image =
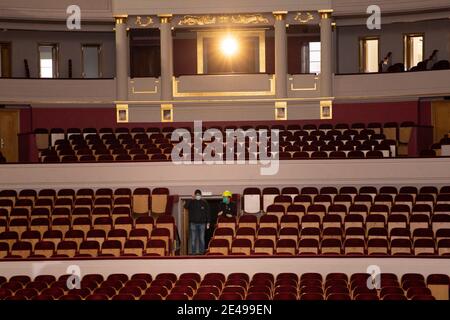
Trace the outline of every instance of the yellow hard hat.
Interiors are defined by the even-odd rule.
[[[223,192],[222,196],[225,197],[232,197],[232,193],[229,191],[227,190]]]

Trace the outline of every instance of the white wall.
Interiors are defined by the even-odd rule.
[[[53,79],[41,79],[37,80],[29,79],[3,79],[0,79],[0,103],[34,103],[52,103],[56,104],[67,103],[79,104],[88,103],[111,103],[115,98],[115,92],[116,88],[114,79],[91,79],[87,80]]]
[[[271,186],[314,186],[373,185],[377,186],[388,185],[400,186],[409,185],[445,185],[450,183],[450,158],[386,158],[385,159],[299,160],[281,161],[278,173],[274,175],[261,175],[261,165],[257,164],[175,165],[170,162],[153,163],[149,162],[111,163],[44,164],[7,164],[0,166],[0,189],[12,188],[16,189],[31,188],[37,189],[50,188],[93,188],[108,187],[112,188],[127,187],[168,187],[172,194],[189,195],[198,187],[203,187],[205,191],[210,191],[218,195],[225,188],[235,192],[241,192],[245,187],[256,186],[262,187]]]
[[[384,99],[401,99],[406,100],[426,96],[445,96],[450,94],[450,87],[447,79],[450,79],[450,70],[438,70],[434,71],[415,72],[405,73],[386,73],[351,75],[339,75],[335,76],[334,87],[336,100],[343,101],[350,99],[361,101],[367,99],[379,100]]]
[[[283,272],[292,272],[299,275],[309,272],[316,272],[325,276],[330,273],[339,272],[349,275],[356,273],[367,273],[367,268],[374,265],[379,267],[382,273],[393,273],[400,277],[406,273],[420,273],[426,277],[431,274],[449,274],[450,266],[450,259],[440,258],[421,258],[417,257],[405,258],[387,257],[381,258],[341,257],[337,258],[311,257],[272,257],[246,257],[238,258],[234,257],[220,258],[203,257],[187,258],[167,257],[142,259],[86,259],[82,260],[70,259],[55,261],[0,261],[0,275],[8,278],[15,275],[28,275],[33,279],[39,275],[48,274],[58,276],[65,274],[69,266],[79,266],[82,278],[85,274],[96,273],[105,277],[114,273],[124,273],[130,276],[137,273],[149,273],[154,277],[160,273],[174,273],[178,275],[185,273],[197,273],[202,276],[211,272],[218,272],[227,275],[234,272],[244,272],[251,276],[259,272],[267,272],[276,275]]]

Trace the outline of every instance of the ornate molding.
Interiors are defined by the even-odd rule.
[[[313,87],[298,88],[294,87],[293,78],[294,77],[290,77],[289,80],[291,82],[290,85],[290,90],[293,91],[316,91],[317,89],[317,83],[319,79],[320,78],[316,77],[314,79],[314,83]]]
[[[276,11],[272,12],[276,21],[282,21],[287,17],[285,16],[289,13],[286,11]]]
[[[265,91],[222,91],[218,92],[210,91],[188,92],[179,92],[179,80],[175,77],[172,78],[172,83],[173,97],[179,98],[194,97],[219,97],[242,96],[275,96],[275,75],[272,75],[269,79],[269,90]]]
[[[333,11],[332,9],[326,9],[324,10],[318,10],[319,13],[321,17],[321,19],[330,19],[332,15]]]
[[[156,80],[155,82],[154,89],[152,90],[137,90],[135,87],[135,81],[133,80],[131,80],[130,83],[132,86],[132,94],[154,94],[158,93],[158,86],[159,80]]]
[[[147,16],[145,17],[137,16],[135,21],[135,25],[141,27],[147,27],[153,24],[154,22],[152,18],[153,17]]]
[[[115,19],[115,21],[116,25],[125,24],[126,24],[128,16],[126,15],[118,15],[114,17]]]
[[[159,15],[158,15],[161,24],[166,24],[171,23],[172,19],[172,14],[161,14]]]
[[[194,26],[198,26],[214,24],[216,23],[216,17],[212,16],[199,16],[185,15],[178,23],[178,25]]]
[[[297,12],[296,17],[295,15],[294,20],[300,22],[298,23],[304,24],[308,23],[310,21],[314,20],[314,17],[312,13],[308,12]]]
[[[217,24],[265,24],[269,23],[269,19],[261,14],[239,14],[237,15],[200,15],[202,16],[186,15],[182,17],[182,18],[178,23],[178,25],[183,26],[199,26]]]

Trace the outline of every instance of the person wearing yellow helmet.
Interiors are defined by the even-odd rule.
[[[230,197],[231,198],[232,197],[232,193],[229,191],[227,190],[223,192],[222,196],[225,197]]]
[[[218,214],[219,216],[224,215],[230,218],[237,215],[236,205],[232,200],[232,193],[227,190],[222,193],[223,200],[220,204],[220,210]]]

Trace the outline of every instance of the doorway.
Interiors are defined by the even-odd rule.
[[[161,60],[160,37],[160,33],[159,29],[135,29],[130,32],[130,78],[147,77],[152,77],[157,78],[161,76]]]
[[[216,227],[217,218],[220,210],[220,204],[222,201],[222,197],[218,196],[203,196],[203,199],[207,201],[210,207],[211,217],[211,224],[209,229],[205,230],[205,251],[208,247],[209,242],[213,236],[214,231]],[[181,206],[181,210],[179,211],[183,213],[183,229],[182,227],[183,233],[181,247],[181,255],[191,255],[190,243],[189,220],[189,215],[188,211],[184,208],[185,204],[193,198],[189,197],[182,197],[180,202]]]
[[[11,43],[0,43],[0,77],[6,78],[10,78],[12,75],[12,70],[11,63],[12,65],[11,47]]]
[[[439,142],[444,136],[450,132],[450,101],[441,100],[443,101],[432,101],[432,122],[434,129],[433,139],[434,143]]]
[[[18,145],[19,123],[19,111],[17,110],[0,109],[0,151],[6,159],[7,162],[18,162]]]

